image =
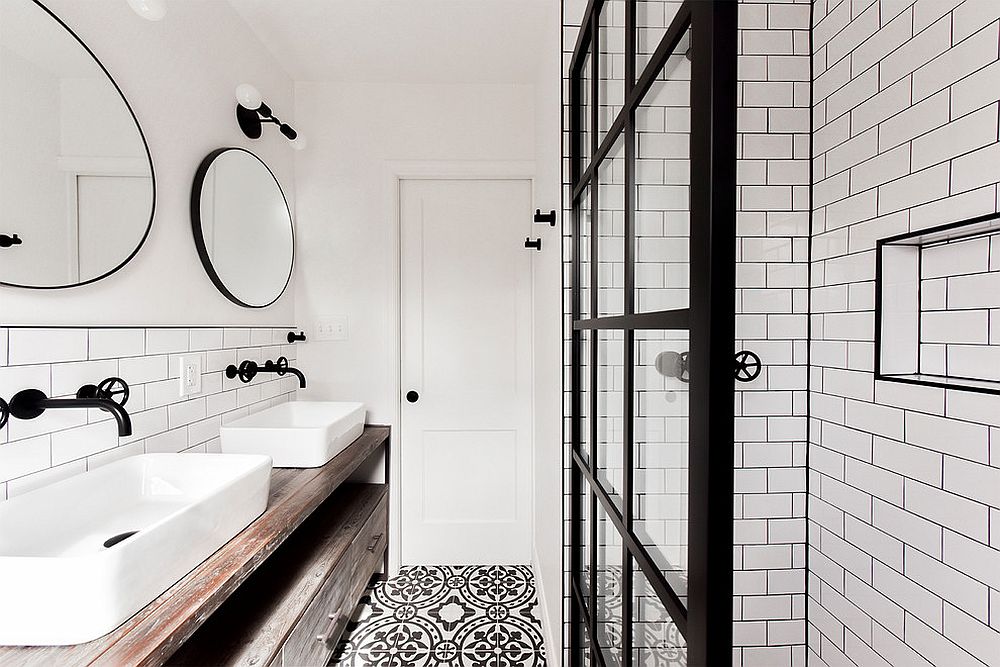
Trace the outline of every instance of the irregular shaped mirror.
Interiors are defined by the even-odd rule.
[[[0,265],[0,284],[23,287],[52,288],[75,286],[99,280],[124,266],[138,251],[149,231],[154,207],[154,183],[151,156],[134,114],[109,73],[80,39],[51,12],[35,0],[1,0],[0,5]]]
[[[230,300],[242,306],[258,308],[270,305],[281,296],[290,278],[293,262],[294,244],[291,214],[279,183],[265,163],[253,153],[241,148],[223,148],[212,152],[204,159],[196,173],[191,202],[192,223],[195,241],[204,267],[217,288]]]

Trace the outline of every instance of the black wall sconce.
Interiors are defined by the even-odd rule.
[[[305,139],[295,130],[290,126],[274,116],[270,107],[263,102],[260,92],[250,84],[244,83],[237,86],[236,91],[237,106],[236,115],[239,126],[245,135],[251,139],[257,139],[261,136],[264,123],[272,123],[278,126],[279,130],[291,143],[292,147],[298,150],[304,149],[306,145]]]

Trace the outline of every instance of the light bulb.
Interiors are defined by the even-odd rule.
[[[165,17],[166,11],[165,0],[127,0],[128,4],[134,12],[144,19],[151,21],[158,21]]]
[[[295,139],[290,141],[291,146],[296,150],[304,150],[307,146],[307,142],[305,138],[302,133],[298,133]]]
[[[262,97],[259,91],[253,85],[246,83],[241,83],[236,88],[235,95],[237,100],[240,105],[250,110],[255,110],[260,108],[262,104]]]

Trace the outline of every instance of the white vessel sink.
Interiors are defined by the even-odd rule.
[[[221,427],[221,448],[224,453],[245,454],[264,454],[272,457],[274,467],[307,468],[323,466],[362,434],[366,413],[363,403],[295,401],[280,404]]]
[[[24,494],[0,504],[0,645],[66,645],[91,641],[115,629],[220,548],[265,510],[269,493],[271,461],[266,457],[184,453],[180,454],[147,454],[127,458]],[[114,543],[114,538],[134,531],[131,536]]]

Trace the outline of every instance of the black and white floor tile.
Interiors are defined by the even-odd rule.
[[[545,660],[541,626],[537,616],[536,587],[529,566],[414,566],[403,568],[397,576],[377,584],[366,595],[330,664],[337,667],[544,667]]]

